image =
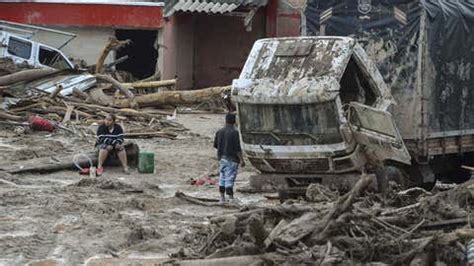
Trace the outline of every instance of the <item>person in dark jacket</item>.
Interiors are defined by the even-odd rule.
[[[123,130],[121,126],[116,123],[116,118],[114,114],[107,114],[102,125],[98,127],[97,134],[97,140],[96,144],[99,148],[99,154],[97,170],[97,175],[102,175],[103,171],[103,164],[111,151],[115,150],[125,173],[129,174],[129,169],[127,163],[127,159],[126,152],[124,146]]]
[[[217,150],[217,155],[219,162],[219,172],[220,176],[219,181],[220,203],[225,203],[225,194],[228,194],[230,201],[234,200],[233,191],[234,184],[237,174],[239,163],[243,168],[245,165],[243,158],[240,143],[239,133],[235,127],[235,122],[236,118],[234,114],[226,114],[226,125],[216,133],[214,141],[214,146]]]

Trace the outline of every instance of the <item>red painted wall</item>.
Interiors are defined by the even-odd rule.
[[[105,27],[135,28],[150,29],[162,28],[162,7],[158,6],[145,6],[125,5],[103,4],[82,4],[40,3],[26,3],[0,3],[0,19],[5,20],[29,24],[59,26],[82,26]]]

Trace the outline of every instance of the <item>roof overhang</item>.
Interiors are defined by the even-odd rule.
[[[213,14],[222,14],[234,11],[240,7],[247,7],[251,9],[251,10],[266,5],[269,0],[171,0],[167,2],[165,9],[164,16],[168,17],[172,15],[176,12],[193,12]]]

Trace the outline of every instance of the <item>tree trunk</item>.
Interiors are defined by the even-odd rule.
[[[50,75],[60,72],[60,70],[52,69],[31,69],[29,70],[25,70],[11,74],[3,76],[0,77],[0,86],[10,85],[19,82],[25,82],[30,81],[44,77]]]
[[[172,91],[165,91],[137,96],[134,100],[138,105],[140,107],[153,107],[167,105],[173,105],[194,104],[201,103],[209,100],[213,98],[221,97],[222,93],[230,89],[230,85],[225,87],[214,87],[198,90]],[[114,105],[120,107],[125,108],[130,107],[128,100],[119,99],[114,102]]]
[[[20,121],[24,119],[20,116],[18,116],[6,113],[7,112],[0,111],[0,119],[5,120]]]
[[[0,165],[0,169],[7,172],[11,174],[16,174],[30,172],[41,173],[58,171],[70,169],[74,169],[74,165],[73,161],[74,155],[66,155],[68,156],[48,157],[44,157],[38,158]],[[127,154],[127,158],[129,162],[130,166],[136,166],[136,161],[137,163],[139,148],[135,143],[127,143],[125,147]],[[94,165],[97,163],[98,153],[93,151],[86,154],[92,161]],[[77,162],[81,167],[88,167],[89,162],[87,159],[83,158]]]
[[[122,86],[137,88],[151,88],[167,86],[176,85],[176,79],[173,79],[171,80],[154,81],[142,82],[126,83],[122,83]]]
[[[116,37],[110,37],[109,42],[104,48],[96,64],[95,73],[99,74],[104,72],[104,62],[110,52],[114,50],[118,50],[118,49],[131,43],[131,41],[130,40],[120,41],[115,38]]]

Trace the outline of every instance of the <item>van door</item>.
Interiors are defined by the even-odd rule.
[[[385,111],[354,102],[349,103],[348,115],[348,119],[351,130],[355,137],[357,142],[365,147],[367,155],[372,159],[381,161],[392,160],[407,164],[411,164],[411,157],[408,152],[401,137],[391,114]]]
[[[38,61],[40,65],[47,67],[49,67],[62,70],[63,69],[72,69],[73,67],[71,63],[66,58],[62,53],[55,49],[43,45],[39,45],[38,54]]]
[[[33,58],[32,54],[33,47],[33,43],[30,41],[19,37],[8,35],[7,51],[6,56],[10,58],[12,58],[15,63],[22,63],[25,61],[27,61],[29,65],[33,65]]]

